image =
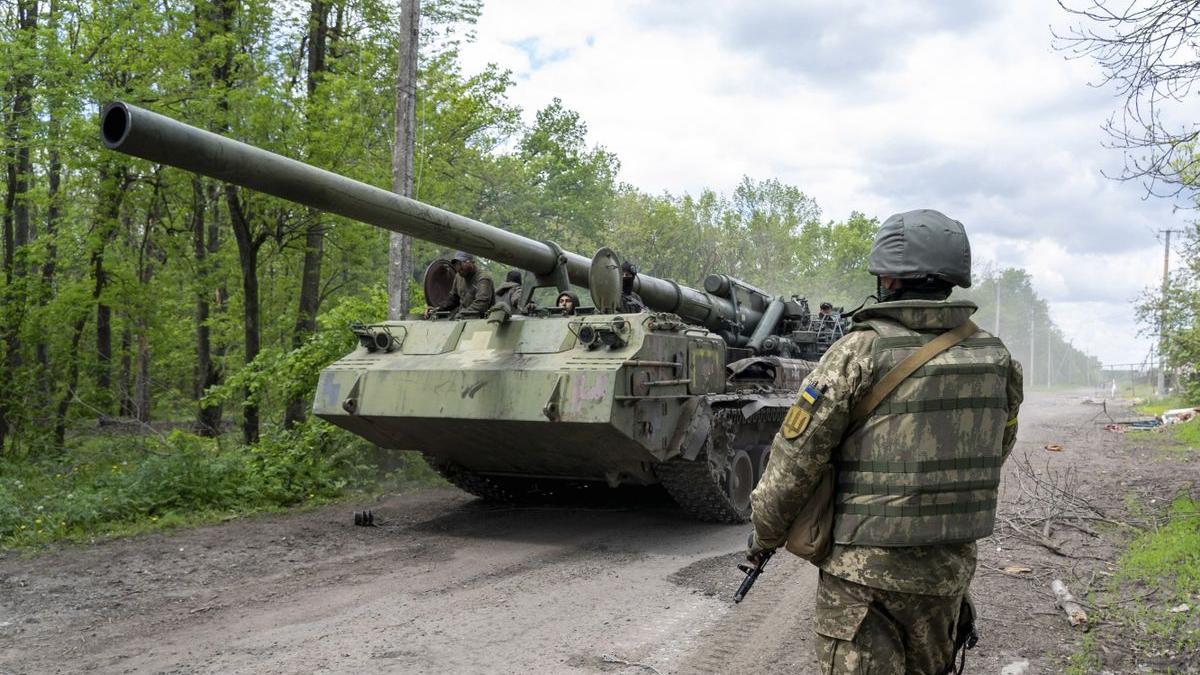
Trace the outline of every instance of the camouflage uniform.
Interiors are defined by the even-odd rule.
[[[854,544],[853,526],[865,518],[836,510],[832,553],[819,564],[821,572],[814,622],[822,671],[828,673],[942,673],[950,664],[954,629],[961,603],[974,573],[977,552],[973,541],[915,546]],[[963,423],[926,429],[918,414],[892,414],[848,431],[850,412],[885,372],[876,343],[885,325],[922,336],[940,333],[962,324],[978,308],[969,302],[919,300],[881,303],[856,313],[854,329],[828,351],[804,384],[822,392],[804,429],[789,440],[782,433],[774,436],[769,463],[752,496],[755,549],[776,548],[784,544],[789,528],[828,463],[838,464],[852,435],[873,424],[884,426],[910,446],[931,445],[951,449],[972,448],[988,439],[976,438],[980,410],[959,410]],[[996,339],[981,331],[930,362],[927,368],[940,364],[940,385],[967,398],[975,395],[983,376],[970,372],[989,367],[1003,378],[995,381],[1003,394],[998,403],[1002,438],[994,471],[1015,445],[1017,412],[1022,399],[1022,372]],[[913,374],[879,408],[905,404],[905,387],[916,386]],[[843,509],[847,486],[838,484],[837,507]],[[901,461],[903,448],[882,450]],[[968,363],[981,360],[978,354],[989,354],[993,363]]]
[[[451,292],[446,301],[437,309],[441,311],[457,309],[453,316],[457,318],[476,318],[482,316],[493,305],[495,296],[493,282],[491,278],[476,271],[468,278],[461,274],[456,274]]]

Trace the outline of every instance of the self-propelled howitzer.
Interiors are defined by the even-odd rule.
[[[567,317],[551,309],[473,319],[402,320],[355,327],[361,347],[322,371],[313,406],[313,413],[387,448],[420,450],[435,468],[458,486],[488,499],[519,499],[570,483],[662,484],[683,507],[703,519],[736,522],[749,516],[749,493],[765,467],[769,443],[811,362],[841,334],[841,318],[811,316],[805,299],[775,297],[727,275],[709,275],[702,290],[639,274],[635,288],[651,312],[615,314],[619,257],[606,247],[590,259],[564,250],[552,242],[534,240],[122,103],[109,103],[102,112],[102,139],[107,148],[203,175],[526,270],[519,307],[524,307],[537,287],[591,288],[596,310]]]

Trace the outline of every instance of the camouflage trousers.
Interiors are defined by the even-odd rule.
[[[942,675],[952,665],[954,634],[962,598],[914,594],[870,588],[821,572],[814,615],[817,656],[823,675],[871,674],[876,675]]]

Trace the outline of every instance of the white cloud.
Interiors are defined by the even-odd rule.
[[[510,94],[529,116],[556,96],[583,115],[593,139],[619,155],[623,179],[650,192],[730,188],[743,176],[776,177],[804,188],[835,219],[857,210],[882,218],[894,212],[921,207],[937,208],[966,223],[982,259],[1026,268],[1074,342],[1109,362],[1142,360],[1150,341],[1137,337],[1130,300],[1162,273],[1153,232],[1183,221],[1166,202],[1144,199],[1140,186],[1107,180],[1100,171],[1119,172],[1121,156],[1102,147],[1101,125],[1118,103],[1109,93],[1087,86],[1098,74],[1087,60],[1066,60],[1051,48],[1050,26],[1067,22],[1054,3],[868,3],[667,1],[567,3],[529,0],[485,5],[475,42],[463,50],[469,70],[493,61],[513,71],[519,82]]]

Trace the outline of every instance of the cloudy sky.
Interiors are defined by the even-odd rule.
[[[490,0],[464,57],[469,70],[493,61],[512,71],[517,82],[510,96],[529,116],[557,96],[587,120],[592,140],[615,152],[622,161],[622,179],[646,191],[696,192],[705,187],[728,192],[741,177],[777,178],[799,186],[818,201],[827,218],[842,219],[855,209],[880,218],[912,208],[936,208],[963,222],[971,236],[977,264],[1025,267],[1074,343],[1108,363],[1142,361],[1152,341],[1137,337],[1129,300],[1161,278],[1162,248],[1155,231],[1184,224],[1189,216],[1162,199],[1145,200],[1142,187],[1104,178],[1121,170],[1120,153],[1103,147],[1101,125],[1118,103],[1112,92],[1088,86],[1099,74],[1091,61],[1067,60],[1051,47],[1051,26],[1065,27],[1070,19],[1050,0],[946,2],[657,0],[567,2],[544,0]]]

